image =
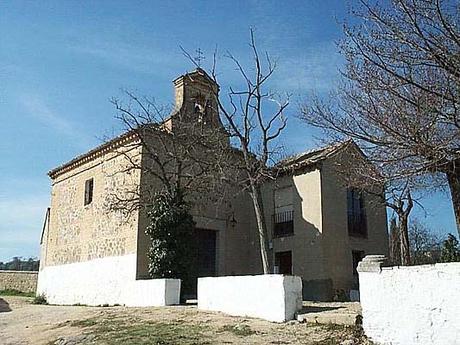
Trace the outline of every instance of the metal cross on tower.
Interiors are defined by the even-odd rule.
[[[196,51],[197,56],[193,59],[197,62],[198,67],[201,67],[201,64],[202,60],[206,60],[205,59],[203,51],[202,51],[199,47]]]

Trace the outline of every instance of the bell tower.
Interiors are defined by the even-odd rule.
[[[214,128],[223,127],[219,117],[219,113],[217,99],[219,90],[219,86],[212,80],[204,70],[197,68],[196,70],[185,74],[177,78],[173,81],[175,89],[175,108],[172,117],[175,120],[172,122],[185,123],[198,123],[204,126]],[[178,124],[173,123],[173,127]]]

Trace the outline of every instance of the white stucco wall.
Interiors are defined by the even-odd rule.
[[[379,344],[406,345],[449,345],[460,344],[460,263],[455,263],[402,267],[382,267],[368,263],[365,258],[359,268],[360,293],[363,316],[363,325],[366,335]]]
[[[211,277],[198,278],[198,309],[214,311],[220,311],[231,315],[256,317],[275,322],[282,322],[293,319],[297,311],[301,309],[302,305],[302,283],[300,277],[274,274],[270,275],[242,276]]]
[[[180,294],[180,279],[161,279],[135,280],[136,274],[136,254],[122,256],[108,257],[93,260],[62,265],[44,267],[39,273],[38,279],[37,294],[44,294],[50,304],[57,304],[70,305],[79,303],[88,305],[117,304],[129,306],[158,306],[179,304]]]

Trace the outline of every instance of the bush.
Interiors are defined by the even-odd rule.
[[[36,304],[47,305],[48,303],[45,295],[43,294],[42,294],[35,296],[35,297],[32,302],[32,304]]]
[[[160,193],[156,196],[152,205],[148,212],[149,224],[146,229],[146,234],[150,236],[151,244],[150,242],[149,257],[150,261],[149,268],[149,273],[152,278],[177,278],[182,279],[183,287],[188,286],[193,278],[192,270],[194,269],[195,255],[194,235],[195,223],[190,212],[189,204],[185,201],[184,194],[180,189],[172,193]]]
[[[450,234],[448,234],[448,238],[443,242],[443,246],[441,252],[441,262],[455,262],[460,261],[460,250],[458,246],[459,244],[458,240],[456,239],[454,235]]]

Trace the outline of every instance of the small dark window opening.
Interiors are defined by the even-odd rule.
[[[93,194],[94,180],[92,179],[90,179],[85,181],[85,192],[84,201],[84,205],[87,205],[91,203],[93,199]]]
[[[348,225],[348,229],[349,235],[354,236],[367,237],[367,222],[364,203],[364,198],[362,193],[352,187],[347,190],[347,205]]]
[[[284,211],[286,212],[282,212],[274,214],[273,219],[274,217],[274,237],[282,237],[292,235],[294,234],[294,228],[293,215],[294,211]]]
[[[360,261],[364,258],[365,254],[365,252],[363,251],[352,251],[353,265],[353,275],[357,276],[358,274],[357,268]]]
[[[288,275],[292,275],[292,252],[290,251],[286,251],[284,252],[279,252],[275,253],[275,266],[278,267],[278,273],[281,274]]]

